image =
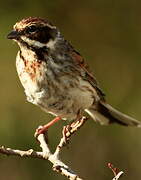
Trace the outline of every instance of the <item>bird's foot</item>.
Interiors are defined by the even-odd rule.
[[[61,120],[61,117],[56,116],[58,117],[55,118],[51,121],[43,126],[39,126],[36,130],[34,136],[37,138],[40,134],[44,134],[48,131],[49,127],[50,127],[58,121]]]

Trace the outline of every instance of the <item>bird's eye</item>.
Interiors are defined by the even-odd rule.
[[[35,25],[31,25],[33,26],[29,26],[27,30],[28,33],[32,33],[36,31],[37,29]]]

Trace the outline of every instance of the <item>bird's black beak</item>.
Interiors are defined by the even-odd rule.
[[[10,32],[7,36],[8,39],[18,39],[20,35],[20,33],[18,31],[14,30]]]

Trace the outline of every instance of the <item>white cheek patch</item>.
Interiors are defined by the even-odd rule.
[[[38,41],[32,40],[28,38],[25,36],[21,36],[21,39],[25,42],[30,46],[31,45],[32,46],[39,47],[40,48],[45,46],[45,44],[41,43]]]
[[[46,45],[48,48],[53,49],[55,48],[56,40],[57,39],[52,40],[51,38],[48,43]]]
[[[32,40],[28,38],[25,36],[21,36],[21,39],[25,42],[30,46],[32,46],[36,47],[41,48],[45,46],[51,49],[54,49],[56,41],[56,39],[54,40],[50,39],[48,43],[45,44],[35,40]]]

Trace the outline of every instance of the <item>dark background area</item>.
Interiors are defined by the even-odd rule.
[[[141,121],[141,70],[141,2],[138,0],[86,0],[69,1],[63,0],[33,0],[7,0],[1,2],[0,15],[0,80],[1,84],[0,89],[0,144],[13,148],[26,150],[32,148],[36,150],[40,150],[38,145],[33,136],[36,127],[40,124],[44,124],[54,117],[45,113],[35,106],[27,102],[16,72],[15,65],[15,59],[18,48],[16,44],[6,39],[6,35],[11,31],[13,25],[18,21],[24,17],[33,16],[40,16],[48,19],[56,25],[61,31],[67,40],[69,40],[76,49],[81,53],[88,63],[99,81],[101,87],[107,95],[107,101],[115,107]],[[117,125],[105,126],[101,126],[89,120],[85,125],[72,139],[68,149],[64,149],[62,155],[63,160],[84,179],[91,180],[111,180],[113,175],[107,167],[107,163],[111,162],[126,173],[122,179],[134,180],[132,179],[141,180],[141,129],[121,127]],[[21,159],[16,157],[0,155],[0,179],[11,180],[46,180],[61,180],[65,178],[51,170],[51,164],[47,161],[32,159]],[[49,130],[50,145],[53,149],[59,140],[64,122],[59,122]]]

